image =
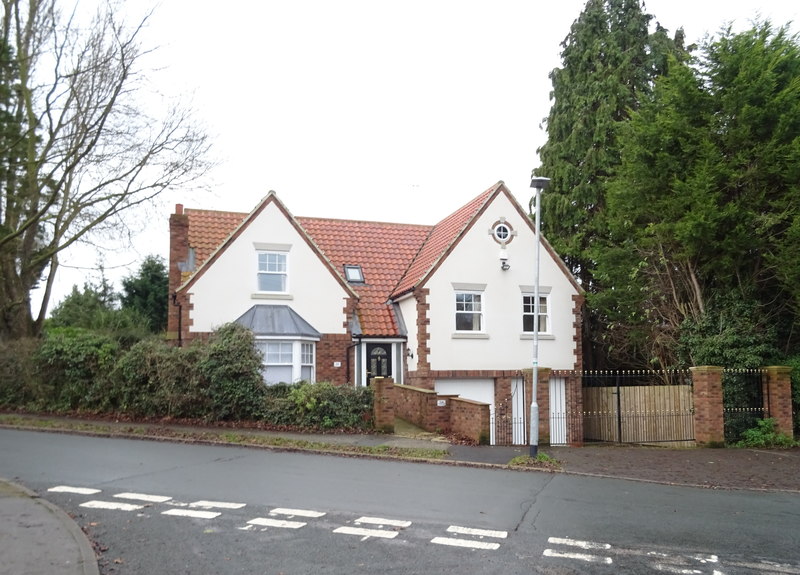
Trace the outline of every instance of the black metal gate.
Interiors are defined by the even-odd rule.
[[[765,372],[759,369],[745,370],[731,370],[725,369],[723,373],[722,382],[724,418],[724,433],[726,443],[734,443],[741,440],[743,432],[757,426],[758,420],[770,417],[768,386],[765,385]]]
[[[681,370],[654,371],[642,370],[626,371],[591,371],[582,373],[584,441],[595,441],[629,443],[694,442],[694,422],[691,373]]]

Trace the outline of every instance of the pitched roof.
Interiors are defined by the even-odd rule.
[[[411,265],[391,292],[392,297],[398,297],[408,292],[425,280],[462,236],[463,232],[469,227],[483,209],[504,185],[502,181],[491,187],[462,207],[436,224]]]
[[[316,218],[296,217],[298,221],[341,274],[345,265],[360,265],[363,272],[364,284],[350,284],[359,296],[358,313],[362,331],[365,335],[378,336],[399,335],[400,329],[388,299],[398,280],[408,268],[431,230],[430,226]]]
[[[189,220],[189,246],[195,249],[195,260],[198,269],[218,251],[241,226],[252,220],[268,201],[275,201],[325,261],[345,284],[343,269],[345,265],[361,265],[364,277],[364,284],[347,284],[359,298],[357,309],[359,323],[363,334],[367,336],[399,336],[401,329],[389,300],[407,293],[425,282],[495,196],[502,192],[509,194],[503,182],[499,182],[433,226],[292,216],[271,192],[251,214],[190,209],[184,211]]]

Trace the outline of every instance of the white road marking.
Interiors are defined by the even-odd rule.
[[[310,510],[297,509],[283,508],[275,508],[268,512],[271,514],[302,517],[315,518],[323,517],[327,513]]]
[[[761,562],[757,563],[751,562],[739,562],[726,560],[725,562],[726,566],[745,568],[768,572],[772,574],[779,574],[800,575],[800,566],[794,565],[773,563],[771,562]]]
[[[65,493],[70,493],[86,495],[91,495],[96,494],[102,491],[99,489],[76,487],[66,486],[60,485],[62,486],[56,486],[48,489],[48,492]]]
[[[128,493],[127,492],[113,495],[115,498],[136,500],[154,503],[163,503],[172,499],[172,497],[164,496],[152,495],[136,493]]]
[[[582,548],[586,550],[593,549],[604,549],[606,550],[611,548],[610,544],[599,543],[587,541],[575,540],[568,538],[549,537],[548,542],[552,544],[558,544]]]
[[[222,514],[218,512],[202,511],[186,509],[181,509],[175,508],[162,512],[162,515],[178,516],[205,519],[212,519],[217,517]]]
[[[455,526],[449,526],[447,531],[453,533],[483,537],[502,538],[507,538],[508,534],[506,531],[487,530],[463,527]]]
[[[131,511],[143,509],[145,506],[118,502],[110,502],[93,500],[81,504],[80,506],[89,508],[113,510]]]
[[[268,527],[286,528],[293,529],[298,529],[304,527],[307,523],[273,519],[267,518],[256,518],[248,521],[248,524],[253,525]]]
[[[239,509],[243,508],[247,505],[243,503],[239,503],[223,502],[215,501],[199,500],[201,501],[196,501],[189,504],[189,507],[197,507],[209,509],[215,508],[226,509]]]
[[[340,527],[332,531],[335,533],[361,536],[365,538],[374,537],[392,539],[398,535],[398,531],[389,531],[377,529],[366,529],[350,527]]]
[[[492,542],[476,541],[462,539],[441,537],[436,537],[430,541],[435,544],[477,549],[496,550],[500,547],[499,543]]]
[[[692,569],[688,569],[655,563],[653,566],[654,569],[658,571],[676,574],[677,575],[702,575],[703,571]]]
[[[549,549],[545,549],[543,553],[544,556],[551,557],[573,559],[579,560],[587,562],[598,563],[613,564],[612,558],[580,553],[568,553],[556,551]]]
[[[361,517],[354,522],[356,523],[363,523],[377,525],[386,525],[396,527],[409,527],[412,523],[411,521],[395,520],[382,518],[370,517]]]

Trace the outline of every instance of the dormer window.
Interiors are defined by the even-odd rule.
[[[344,271],[346,280],[350,283],[364,283],[364,278],[362,269],[360,265],[344,265]]]

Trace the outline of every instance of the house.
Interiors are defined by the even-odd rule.
[[[515,413],[525,406],[521,371],[531,367],[534,321],[535,232],[530,219],[502,181],[497,183],[433,226],[294,216],[272,191],[248,214],[178,208],[170,219],[170,288],[172,296],[168,331],[179,343],[206,336],[222,323],[236,321],[252,329],[264,357],[265,382],[311,380],[368,385],[373,377],[392,377],[395,382],[451,394],[499,407],[513,401]],[[540,265],[539,364],[561,370],[581,370],[581,311],[584,297],[582,289],[543,237]]]

